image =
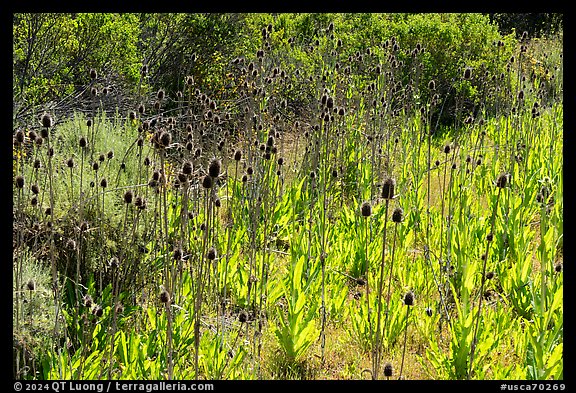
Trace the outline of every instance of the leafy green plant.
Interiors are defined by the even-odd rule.
[[[286,310],[276,306],[277,321],[273,329],[277,341],[286,357],[291,361],[297,362],[305,356],[308,349],[315,341],[319,332],[316,324],[315,317],[318,310],[318,304],[314,301],[310,302],[311,297],[310,292],[306,290],[306,286],[303,275],[304,263],[305,259],[303,255],[293,264],[286,279],[282,283],[284,290],[284,294],[286,301]]]

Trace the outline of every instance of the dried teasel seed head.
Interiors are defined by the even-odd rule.
[[[166,289],[163,289],[160,293],[160,301],[163,303],[169,303],[170,301],[170,295]]]
[[[388,200],[393,199],[395,195],[395,185],[396,183],[394,179],[390,177],[388,177],[384,182],[382,188],[382,192],[381,197]]]
[[[206,255],[209,260],[214,260],[216,257],[216,251],[214,247],[210,247],[210,248],[207,253],[207,255]]]
[[[239,322],[243,323],[247,322],[248,318],[248,313],[245,311],[243,310],[239,313],[238,318]]]
[[[23,188],[25,183],[24,178],[23,176],[17,175],[15,179],[15,183],[17,187],[18,188],[22,189]]]
[[[186,174],[187,175],[191,175],[193,172],[193,163],[190,161],[185,161],[182,166],[182,173]]]
[[[389,377],[391,377],[393,374],[393,367],[391,363],[387,362],[384,366],[384,376]]]
[[[213,185],[213,180],[211,176],[209,175],[205,175],[203,178],[202,182],[202,186],[207,189],[211,188]]]
[[[216,158],[215,158],[213,159],[212,159],[209,165],[208,170],[209,175],[213,178],[217,178],[220,174],[221,169],[221,165],[222,165],[220,160]]]
[[[563,263],[561,262],[559,262],[555,264],[554,268],[555,272],[560,273],[563,269]]]
[[[371,202],[366,201],[362,203],[361,208],[361,213],[363,217],[367,217],[371,216],[372,212],[372,207],[370,203]]]
[[[93,315],[94,315],[99,318],[102,317],[103,313],[103,308],[99,305],[94,305],[94,308],[93,306],[92,311]]]
[[[496,186],[500,188],[504,188],[507,186],[508,182],[508,174],[501,174],[498,178],[496,182]]]
[[[91,307],[93,303],[93,299],[92,298],[89,294],[85,294],[83,298],[83,304],[84,306],[89,308]]]
[[[88,143],[86,138],[85,137],[81,137],[79,140],[79,146],[82,148],[86,148]]]
[[[404,215],[403,210],[401,207],[396,207],[393,212],[392,217],[393,222],[398,223],[402,222],[404,217],[402,216]]]
[[[408,306],[412,306],[414,303],[414,294],[412,291],[408,291],[404,296],[404,304]]]
[[[44,113],[41,119],[42,125],[43,127],[48,128],[52,127],[53,125],[53,120],[49,113]]]

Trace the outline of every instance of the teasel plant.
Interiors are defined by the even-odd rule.
[[[407,340],[408,329],[410,309],[414,304],[415,296],[413,291],[408,291],[404,296],[403,301],[406,306],[405,328],[404,329],[404,338],[401,364],[399,374],[399,379],[401,379],[402,375],[405,357]]]
[[[395,251],[396,247],[397,230],[398,226],[404,219],[404,213],[402,207],[396,207],[393,212],[392,217],[392,221],[394,224],[394,229],[392,247],[392,251],[390,260],[390,264],[388,280],[388,284],[386,298],[386,302],[387,302],[385,314],[384,324],[382,329],[383,333],[381,334],[386,335],[386,329],[389,316],[390,312],[389,307],[391,295],[391,287],[393,272]]]
[[[489,251],[494,238],[494,233],[497,214],[498,216],[498,206],[501,196],[502,191],[509,186],[509,179],[510,175],[507,173],[501,173],[496,180],[495,183],[497,190],[494,201],[490,226],[490,231],[486,236],[486,246],[484,254],[482,256],[483,261],[482,265],[480,289],[479,290],[479,301],[476,314],[474,320],[474,327],[469,357],[469,366],[467,375],[467,379],[471,379],[474,363],[474,359],[477,342],[476,342],[483,304],[484,294],[484,288],[487,278],[486,271]]]
[[[46,213],[47,221],[46,223],[49,228],[49,252],[51,264],[53,292],[54,290],[55,314],[54,329],[53,333],[55,337],[59,330],[60,312],[60,295],[59,282],[56,261],[56,255],[54,237],[54,210],[55,206],[54,195],[54,179],[53,181],[54,172],[52,167],[54,151],[51,145],[51,129],[54,125],[54,121],[51,115],[45,112],[41,118],[41,137],[46,140],[47,148],[47,166],[48,176],[49,198],[49,207]]]
[[[384,214],[384,225],[382,237],[382,256],[380,264],[380,268],[378,281],[377,300],[376,323],[374,344],[373,348],[372,373],[372,379],[378,379],[378,375],[381,357],[381,349],[382,345],[381,340],[382,331],[381,327],[382,307],[382,293],[384,277],[384,271],[386,252],[388,211],[389,209],[389,202],[395,198],[395,190],[396,182],[394,178],[390,177],[386,177],[383,183],[381,197],[385,201]],[[386,313],[388,313],[389,303],[389,297],[386,300]]]
[[[204,190],[204,218],[205,220],[201,245],[201,254],[198,266],[194,307],[194,345],[195,349],[194,366],[196,378],[199,377],[200,338],[201,311],[204,293],[204,288],[207,284],[210,273],[210,265],[217,262],[214,262],[217,257],[215,247],[208,245],[216,240],[211,237],[214,212],[214,205],[212,196],[214,192],[215,183],[220,174],[221,168],[221,161],[214,157],[210,162],[201,184]]]
[[[373,336],[373,332],[371,312],[372,311],[370,301],[370,261],[369,257],[368,246],[370,241],[369,234],[369,218],[372,214],[372,205],[368,200],[362,203],[361,208],[360,208],[362,217],[364,217],[365,236],[365,263],[362,275],[365,281],[365,298],[367,310],[367,317],[369,328],[369,332],[371,338]]]

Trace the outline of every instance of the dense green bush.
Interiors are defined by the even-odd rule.
[[[187,76],[194,77],[194,88],[217,100],[238,101],[237,92],[246,79],[245,69],[250,63],[257,64],[259,50],[264,52],[262,79],[271,75],[274,68],[287,73],[284,85],[272,85],[267,94],[288,102],[288,111],[300,116],[314,109],[316,86],[321,83],[330,88],[345,86],[361,91],[367,89],[376,72],[382,73],[382,88],[391,108],[399,101],[416,111],[429,104],[435,94],[444,99],[433,112],[433,119],[444,125],[452,125],[471,115],[493,115],[498,100],[512,100],[519,77],[510,77],[509,59],[517,54],[517,36],[509,29],[516,19],[524,26],[529,18],[523,14],[439,13],[287,13],[277,14],[255,13],[161,14],[155,13],[108,14],[15,14],[13,18],[14,48],[13,74],[15,119],[37,116],[36,105],[48,102],[62,110],[71,104],[63,98],[75,92],[84,91],[84,95],[75,95],[76,99],[88,96],[91,83],[98,82],[97,88],[112,86],[126,95],[126,100],[109,104],[122,106],[121,112],[136,108],[140,101],[152,102],[156,89],[164,89],[169,99],[165,104],[167,108],[176,106],[178,94],[184,90]],[[552,16],[555,30],[561,30],[561,19]],[[88,74],[91,69],[98,71],[98,79],[92,82]],[[471,77],[463,80],[465,69],[471,70]],[[233,62],[240,58],[244,60],[243,66]],[[430,81],[434,81],[435,91],[429,89]],[[540,30],[544,16],[539,16]],[[147,73],[139,73],[143,65]]]

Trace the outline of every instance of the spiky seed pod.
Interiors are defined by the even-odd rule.
[[[216,257],[216,251],[214,247],[210,247],[210,248],[207,253],[207,255],[206,255],[209,260],[214,260]]]
[[[160,133],[159,140],[161,147],[168,147],[171,143],[172,139],[172,135],[171,133],[167,131],[164,131]]]
[[[92,314],[99,318],[102,317],[103,313],[103,308],[99,305],[94,305],[92,309]]]
[[[33,196],[30,201],[30,204],[33,206],[37,206],[38,204],[38,200],[37,196]]]
[[[560,273],[563,269],[563,263],[561,262],[557,262],[559,263],[556,263],[554,268],[555,272]]]
[[[92,297],[88,294],[85,294],[83,298],[83,305],[88,308],[92,307],[93,301]]]
[[[427,315],[427,316],[431,317],[433,314],[433,312],[431,308],[430,307],[426,307],[425,311]]]
[[[414,293],[411,291],[410,291],[406,293],[404,297],[404,304],[408,306],[412,306],[414,303]]]
[[[508,180],[508,175],[506,174],[501,174],[498,178],[496,182],[496,186],[500,188],[504,188],[507,186]]]
[[[236,161],[240,161],[242,157],[242,151],[240,150],[236,150],[234,154],[234,160]]]
[[[486,279],[491,280],[493,277],[494,279],[495,273],[492,271],[490,271],[486,273],[485,276]]]
[[[451,146],[448,144],[447,143],[444,147],[444,152],[445,154],[449,154],[451,150]]]
[[[183,252],[182,248],[178,247],[173,250],[173,259],[177,261],[183,258]]]
[[[25,138],[25,134],[24,131],[20,130],[19,129],[16,133],[15,137],[18,144],[20,144],[24,143]]]
[[[429,90],[430,90],[434,91],[436,88],[435,82],[434,80],[430,80],[430,81],[428,85]]]
[[[463,76],[465,80],[467,80],[471,79],[471,75],[472,71],[470,67],[466,67],[464,71],[464,76]]]
[[[157,95],[158,100],[161,101],[165,98],[165,91],[163,89],[159,89],[161,90],[158,90]]]
[[[97,71],[94,69],[90,69],[89,74],[91,79],[93,80],[97,78]]]
[[[249,174],[249,176],[253,174],[253,169],[250,165],[248,168],[247,166],[246,172],[248,176]]]
[[[105,156],[102,152],[102,154],[100,154],[98,159],[100,163],[101,162],[104,162],[105,160]]]
[[[213,178],[217,178],[220,174],[221,168],[221,162],[219,159],[215,158],[213,159],[212,159],[209,165],[208,170],[209,175]]]
[[[107,159],[109,160],[113,158],[114,157],[114,153],[113,150],[109,150],[111,151],[108,151],[107,155]]]
[[[75,164],[73,158],[69,158],[66,162],[66,166],[69,168],[73,168]]]
[[[403,220],[403,209],[399,207],[398,207],[393,210],[392,218],[393,222],[398,223],[402,222]]]
[[[393,367],[391,363],[387,362],[384,366],[384,376],[389,377],[391,377],[393,374]]]
[[[372,208],[370,202],[366,201],[361,204],[361,213],[363,217],[367,217],[371,216],[372,212]]]
[[[88,143],[86,138],[85,137],[81,137],[79,140],[79,146],[82,148],[86,148]]]
[[[270,135],[267,140],[266,145],[270,147],[274,146],[275,142],[274,136]]]
[[[387,199],[389,200],[394,198],[395,194],[395,186],[396,182],[393,178],[387,177],[383,184],[382,190],[382,194],[381,195],[383,199]]]
[[[243,182],[241,183],[246,183],[248,181],[248,177],[245,173],[242,177],[241,181]]]
[[[93,97],[97,96],[98,92],[97,88],[96,87],[92,87],[90,91],[90,92]]]
[[[137,196],[135,199],[134,204],[138,209],[143,210],[146,208],[147,203],[145,198],[141,196]]]
[[[205,175],[203,178],[202,182],[202,186],[207,189],[209,189],[211,188],[213,184],[213,180],[211,176],[209,175]]]
[[[34,169],[40,169],[42,166],[41,161],[39,159],[35,159],[33,165]]]
[[[277,163],[280,167],[281,166],[284,164],[284,159],[283,157],[279,157],[277,161]]]
[[[486,239],[489,243],[490,242],[493,240],[493,235],[494,237],[493,233],[488,233],[486,237]]]
[[[66,247],[71,250],[75,250],[76,248],[76,244],[75,240],[71,239],[67,239],[69,240],[66,243]]]
[[[86,232],[89,228],[89,226],[88,222],[84,221],[80,224],[79,228],[81,233],[82,232]]]
[[[119,261],[118,257],[114,256],[112,256],[109,261],[109,263],[110,267],[114,269],[119,267]]]
[[[24,186],[24,177],[19,175],[15,177],[15,183],[17,187],[18,188],[22,189]]]
[[[105,178],[103,178],[100,183],[100,185],[102,188],[106,188],[107,186],[107,179]]]
[[[98,171],[99,169],[99,164],[98,162],[94,162],[92,165],[92,169],[95,171]]]
[[[243,323],[247,322],[248,318],[248,313],[246,311],[242,310],[239,314],[238,316],[239,322]]]
[[[52,127],[53,123],[53,119],[52,118],[48,113],[44,113],[41,120],[42,124],[43,127],[48,128]]]
[[[36,195],[39,194],[39,186],[37,184],[33,184],[31,187],[31,189],[32,193]]]
[[[166,289],[163,289],[160,293],[160,300],[162,303],[166,303],[170,302],[170,295]]]
[[[31,291],[35,290],[35,283],[33,279],[29,279],[26,285],[26,286],[29,291]]]
[[[193,171],[193,165],[191,161],[185,161],[183,164],[182,169],[182,173],[184,173],[186,175],[191,175]]]

